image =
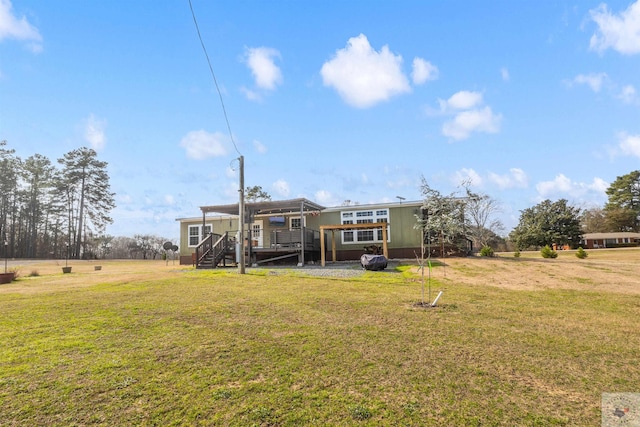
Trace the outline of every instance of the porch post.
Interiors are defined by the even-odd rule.
[[[324,267],[326,263],[325,248],[324,226],[320,226],[320,237],[321,257],[321,266],[323,266]]]
[[[335,231],[336,230],[332,229],[332,258],[333,262],[336,262],[336,250],[335,235]]]
[[[304,201],[301,201],[300,210],[300,218],[301,246],[301,252],[300,254],[298,266],[300,267],[304,266],[305,252],[305,235],[304,212]]]
[[[382,228],[383,249],[383,254],[387,259],[389,258],[388,253],[387,234],[387,223],[384,223],[384,225]]]
[[[202,224],[201,232],[202,236],[202,237],[200,241],[205,238],[205,226],[206,224],[205,213],[203,209]],[[199,241],[198,243],[200,243]]]

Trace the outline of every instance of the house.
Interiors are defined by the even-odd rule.
[[[611,232],[607,233],[588,233],[584,234],[579,244],[585,249],[609,248],[626,247],[640,246],[640,233],[628,232]]]
[[[207,206],[201,207],[202,217],[180,218],[180,264],[193,264],[213,266],[235,262],[241,246],[245,251],[251,264],[286,262],[302,265],[306,263],[324,261],[326,257],[336,261],[359,260],[361,255],[369,250],[384,250],[388,258],[414,258],[421,253],[421,233],[415,228],[417,215],[421,212],[422,201],[325,207],[303,198],[287,200],[245,203],[246,219],[248,226],[242,246],[238,240],[238,204]],[[206,253],[215,253],[207,258]]]

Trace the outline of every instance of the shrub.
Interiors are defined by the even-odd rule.
[[[557,258],[558,255],[556,251],[551,249],[549,246],[550,245],[547,245],[541,249],[541,254],[543,258]]]
[[[580,259],[584,259],[587,258],[588,255],[586,251],[581,247],[580,246],[577,250],[575,255]]]
[[[350,412],[352,417],[356,420],[365,420],[371,418],[372,414],[370,410],[366,407],[361,405],[356,405],[349,408],[349,412]]]
[[[29,276],[32,277],[38,277],[39,275],[39,274],[38,270],[35,270],[35,269],[31,271]]]
[[[484,246],[480,251],[480,255],[484,257],[492,257],[494,256],[494,252],[492,248],[489,246]]]
[[[514,257],[516,258],[520,258],[521,254],[519,250],[516,250],[514,253]]]

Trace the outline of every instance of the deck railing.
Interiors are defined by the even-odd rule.
[[[210,264],[205,266],[210,267],[215,268],[218,264],[230,250],[229,233],[225,232],[224,234],[210,234],[202,240],[195,250],[195,262],[196,266],[201,267]]]
[[[284,249],[302,248],[302,235],[300,229],[296,230],[275,230],[271,232],[270,248],[275,249],[281,248]],[[320,233],[316,230],[309,229],[305,227],[304,230],[304,250],[320,250]]]
[[[221,236],[221,235],[211,233],[204,238],[198,245],[195,249],[195,259],[196,265],[200,265],[202,261],[206,258],[214,244]]]

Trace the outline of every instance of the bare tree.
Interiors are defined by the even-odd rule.
[[[583,210],[580,219],[581,226],[584,233],[593,233],[610,231],[608,228],[609,225],[607,220],[607,216],[608,212],[603,209],[599,207],[594,207],[587,209]]]
[[[427,262],[429,269],[428,292],[428,300],[431,301],[431,280],[430,273],[431,267],[432,243],[440,244],[442,257],[446,254],[444,243],[455,244],[458,239],[465,236],[464,199],[459,197],[454,193],[444,196],[438,191],[432,188],[423,176],[421,187],[421,191],[424,198],[420,214],[416,215],[417,223],[415,227],[421,231],[422,238],[420,263],[422,270],[422,301],[424,305],[424,288],[425,244],[427,248]]]
[[[465,214],[466,220],[469,226],[467,230],[467,236],[472,239],[477,246],[481,247],[490,246],[496,235],[503,231],[504,227],[502,223],[496,216],[501,210],[499,203],[487,194],[477,193],[472,192],[468,186],[466,186]]]

